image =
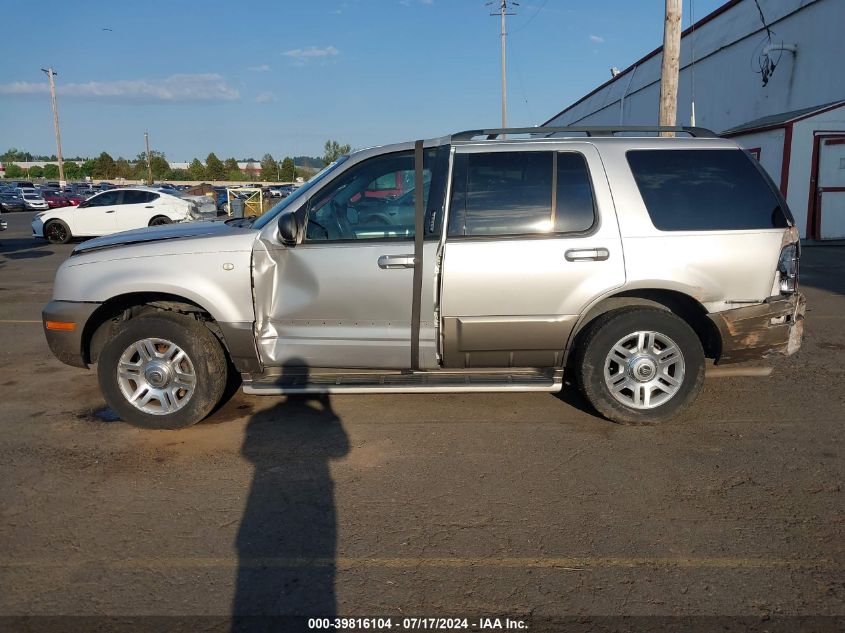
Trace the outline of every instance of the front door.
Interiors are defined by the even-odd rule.
[[[586,143],[571,143],[563,151],[484,151],[471,147],[460,147],[455,157],[442,278],[443,356],[446,367],[557,367],[569,335],[585,305],[605,291],[623,285],[625,277],[622,248],[612,200],[597,149]]]
[[[113,233],[117,230],[116,211],[119,207],[120,200],[123,194],[120,190],[110,190],[94,196],[80,205],[74,210],[72,231],[75,235],[84,236],[98,236]]]
[[[311,196],[306,208],[307,225],[303,242],[291,248],[263,241],[265,248],[255,251],[256,330],[259,349],[265,366],[291,365],[330,368],[404,369],[411,368],[412,302],[414,271],[414,236],[415,170],[414,151],[381,155],[352,166]],[[423,244],[424,273],[427,283],[423,284],[420,343],[421,358],[434,363],[433,275],[439,213],[425,222],[428,241]],[[438,206],[430,196],[436,150],[425,151],[423,199],[433,208]],[[397,190],[393,195],[382,195],[387,181]],[[439,175],[437,190],[442,190],[443,175]]]
[[[840,136],[826,136],[818,138],[818,158],[816,186],[815,211],[817,224],[816,233],[820,239],[845,239],[845,135]]]

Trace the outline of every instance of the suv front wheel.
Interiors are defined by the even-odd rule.
[[[694,401],[703,383],[705,367],[702,345],[694,330],[683,320],[669,311],[653,308],[631,308],[611,312],[598,318],[590,327],[582,343],[577,365],[581,389],[596,410],[610,420],[621,423],[640,424],[658,422],[673,416]]]
[[[105,346],[98,359],[98,379],[107,403],[124,420],[145,428],[162,429],[177,429],[192,425],[206,417],[220,401],[226,385],[227,363],[221,344],[208,328],[191,316],[172,312],[161,312],[131,319]]]

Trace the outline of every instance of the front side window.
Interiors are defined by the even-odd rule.
[[[319,192],[309,204],[305,242],[342,241],[364,239],[410,239],[414,237],[416,193],[414,189],[415,176],[414,153],[409,151],[372,158],[350,169],[325,189]],[[434,150],[427,150],[424,159],[424,200],[427,200],[431,178]]]
[[[95,196],[89,199],[87,206],[92,207],[109,206],[118,204],[121,191],[110,191]]]
[[[593,225],[595,216],[594,198],[586,160],[582,154],[575,152],[497,152],[488,153],[459,154],[455,158],[449,225],[449,236],[537,235],[586,231]]]
[[[716,150],[632,150],[627,153],[627,159],[652,222],[657,229],[671,231],[744,230],[782,228],[788,227],[788,221],[777,196],[746,152],[740,149]]]

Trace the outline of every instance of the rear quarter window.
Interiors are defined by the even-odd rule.
[[[746,153],[739,149],[729,150],[632,150],[626,153],[628,162],[652,222],[657,229],[665,231],[751,230],[758,229],[787,228],[788,222],[779,199],[770,185]]]

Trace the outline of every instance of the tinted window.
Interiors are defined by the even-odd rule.
[[[595,209],[592,188],[586,161],[583,155],[573,152],[557,153],[557,175],[554,230],[558,232],[575,232],[586,231],[592,227],[595,217]]]
[[[110,191],[95,196],[89,199],[88,206],[109,206],[118,204],[120,192],[116,191]]]
[[[122,204],[141,204],[147,202],[149,199],[149,193],[144,191],[132,190],[124,190]]]
[[[314,197],[309,205],[306,242],[366,239],[413,238],[415,230],[414,152],[403,152],[373,158],[351,168]],[[427,150],[424,159],[424,200],[427,200],[435,154],[435,150]],[[380,185],[390,183],[390,195],[386,195]]]
[[[684,230],[730,230],[784,228],[789,225],[776,195],[746,153],[738,150],[636,150],[627,153],[628,161],[651,219],[656,228],[667,231]]]
[[[585,231],[593,225],[595,214],[593,196],[586,162],[583,155],[573,152],[504,152],[502,153],[462,154],[455,157],[452,201],[449,229],[450,236],[468,236],[536,234]],[[556,174],[557,185],[553,187]]]

